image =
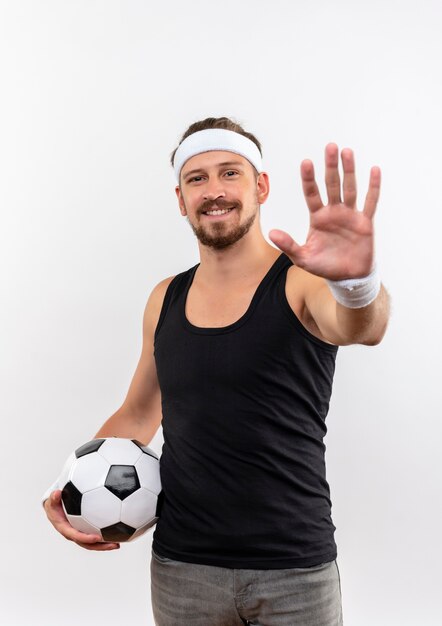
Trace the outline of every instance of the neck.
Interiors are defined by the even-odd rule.
[[[279,248],[274,247],[266,241],[261,232],[257,233],[250,230],[242,239],[235,244],[223,250],[216,250],[199,243],[200,255],[200,265],[197,271],[199,282],[210,288],[219,288],[226,284],[232,285],[246,282],[252,280],[266,268],[271,265],[282,252]]]

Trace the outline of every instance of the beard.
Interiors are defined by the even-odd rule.
[[[187,216],[187,220],[195,235],[202,245],[208,246],[217,250],[221,250],[233,245],[245,236],[252,226],[259,211],[259,205],[256,197],[256,205],[257,209],[244,223],[240,224],[231,225],[227,221],[214,221],[205,225],[199,225],[193,224]],[[198,215],[200,215],[205,211],[210,210],[215,207],[219,209],[232,208],[240,213],[243,205],[239,202],[229,202],[220,199],[216,201],[206,201],[198,210]]]

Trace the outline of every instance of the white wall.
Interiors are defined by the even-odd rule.
[[[376,219],[378,264],[392,297],[392,317],[387,335],[379,347],[354,346],[340,349],[326,438],[328,478],[331,488],[346,626],[435,626],[442,623],[440,595],[441,524],[440,485],[441,391],[440,270],[441,210],[441,7],[440,2],[320,0],[307,2],[248,0],[169,2],[68,0],[0,1],[0,161],[1,393],[3,513],[1,517],[0,621],[9,626],[47,626],[152,624],[149,573],[151,534],[110,554],[89,552],[60,537],[47,522],[40,505],[40,495],[55,478],[70,451],[93,436],[103,422],[122,404],[140,354],[142,313],[149,292],[160,279],[192,267],[199,260],[196,239],[177,207],[169,156],[188,124],[208,116],[230,115],[261,139],[272,194],[261,210],[263,232],[280,227],[302,241],[307,231],[308,211],[302,193],[298,166],[304,157],[313,159],[323,190],[324,146],[330,141],[355,150],[361,208],[372,164],[382,167],[383,183]],[[151,446],[160,453],[162,442],[160,431]]]

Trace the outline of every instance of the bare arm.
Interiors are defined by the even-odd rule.
[[[311,277],[309,281],[310,285],[305,294],[305,302],[306,306],[326,341],[339,346],[354,344],[375,345],[380,343],[387,329],[390,309],[390,297],[383,284],[376,299],[368,306],[357,309],[352,309],[341,305],[334,298],[326,282],[318,277]]]
[[[161,408],[161,398],[153,355],[153,336],[152,295],[146,306],[143,321],[143,345],[141,355],[126,397],[121,407],[112,415],[108,418],[95,435],[95,438],[106,437],[113,437],[134,438],[146,445],[151,441],[157,431],[162,419]]]
[[[147,446],[157,431],[162,419],[161,404],[161,397],[153,354],[153,344],[154,334],[160,313],[166,289],[173,277],[169,277],[160,282],[152,291],[146,305],[143,318],[143,342],[141,356],[131,383],[125,400],[120,408],[107,420],[96,434],[94,438],[115,436],[126,438],[137,439]],[[53,491],[43,504],[49,520],[55,528],[59,532],[67,539],[75,542],[83,548],[97,550],[106,550],[118,548],[120,544],[109,542],[101,542],[99,537],[92,534],[84,533],[74,529],[65,516],[61,502],[61,489]]]
[[[143,318],[143,342],[141,355],[126,397],[122,405],[102,426],[96,434],[95,438],[112,436],[137,439],[146,445],[151,441],[160,426],[162,418],[161,397],[154,357],[154,336],[166,290],[173,277],[169,277],[160,282],[152,291],[146,305]]]

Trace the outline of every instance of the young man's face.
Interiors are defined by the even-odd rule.
[[[210,151],[193,156],[183,166],[180,177],[180,186],[175,187],[182,215],[186,215],[189,223],[198,239],[202,244],[218,249],[222,249],[233,244],[240,239],[249,231],[259,212],[259,205],[264,202],[268,194],[268,186],[267,175],[263,173],[256,180],[253,167],[248,160],[237,154],[226,151]],[[231,209],[227,213],[219,215],[207,215],[206,211]]]

